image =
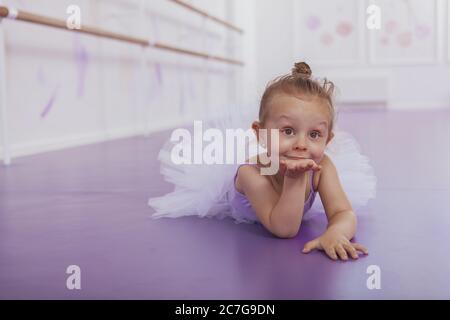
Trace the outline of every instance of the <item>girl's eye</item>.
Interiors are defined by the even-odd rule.
[[[287,128],[283,129],[283,132],[287,135],[292,135],[294,132],[295,131],[291,128]]]
[[[310,134],[311,138],[316,139],[320,137],[320,132],[318,131],[312,131]]]

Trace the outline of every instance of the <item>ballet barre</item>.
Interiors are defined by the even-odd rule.
[[[20,10],[9,8],[5,6],[0,6],[0,18],[7,18],[19,21],[27,22],[66,30],[116,40],[146,47],[152,47],[157,49],[169,51],[181,54],[184,54],[206,59],[227,63],[240,66],[245,65],[242,61],[208,54],[192,50],[180,48],[174,46],[130,36],[113,32],[90,26],[83,25],[80,29],[68,29],[65,20],[57,19],[35,14]]]
[[[243,30],[235,26],[228,22],[214,16],[183,1],[179,0],[168,0],[183,7],[200,15],[215,22],[224,26],[241,34],[245,33],[244,32]]]
[[[66,21],[25,11],[10,7],[0,5],[0,103],[0,130],[3,161],[5,165],[9,165],[12,158],[9,145],[9,140],[7,126],[7,121],[8,115],[6,105],[6,79],[5,46],[4,31],[1,25],[3,19],[7,19],[31,23],[84,34],[123,42],[147,48],[149,47],[157,49],[204,59],[208,61],[211,60],[238,66],[244,66],[243,62],[238,60],[183,48],[145,39],[118,33],[91,26],[83,25],[79,28],[68,28]],[[233,30],[243,34],[243,31],[229,23],[213,16],[203,11],[181,1],[173,0],[176,3],[220,24],[224,25]]]

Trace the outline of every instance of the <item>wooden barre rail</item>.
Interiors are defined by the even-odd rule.
[[[239,33],[243,34],[244,32],[243,30],[235,26],[228,22],[216,17],[211,15],[206,12],[195,7],[180,0],[168,0],[175,3],[201,15],[216,22],[225,26]]]
[[[20,10],[12,9],[5,6],[0,6],[0,18],[5,18],[37,24],[86,34],[116,40],[146,47],[152,47],[163,50],[194,56],[206,59],[214,60],[231,64],[242,66],[245,64],[242,61],[211,55],[204,53],[181,48],[176,47],[156,42],[151,42],[147,40],[112,32],[89,26],[82,26],[81,29],[67,29],[66,21],[35,14]]]

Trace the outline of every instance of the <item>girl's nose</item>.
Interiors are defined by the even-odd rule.
[[[303,151],[307,150],[306,141],[301,136],[296,142],[294,146],[294,150],[298,150]]]

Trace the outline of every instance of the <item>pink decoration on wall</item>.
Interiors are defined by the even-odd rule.
[[[386,32],[390,34],[396,32],[398,28],[398,25],[396,21],[394,20],[390,20],[385,23]]]
[[[320,20],[317,16],[311,15],[306,20],[306,25],[308,29],[313,31],[319,29],[321,25],[321,21]]]
[[[418,39],[425,39],[429,36],[431,32],[429,27],[428,26],[423,24],[420,24],[415,27],[415,34]]]
[[[330,46],[334,41],[334,39],[332,35],[328,33],[326,33],[322,35],[320,39],[321,43],[326,46]]]
[[[381,37],[380,41],[381,45],[386,46],[390,45],[389,44],[389,38],[385,36],[384,36],[382,37]]]
[[[412,43],[412,36],[411,32],[404,32],[400,34],[399,34],[397,38],[397,41],[400,46],[405,48],[410,46]]]
[[[351,23],[344,21],[342,22],[341,22],[337,25],[336,30],[337,34],[343,37],[347,37],[348,36],[352,33],[353,29],[353,25]]]

